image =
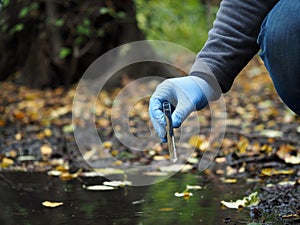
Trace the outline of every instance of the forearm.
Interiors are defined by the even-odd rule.
[[[261,24],[268,13],[279,0],[223,0],[222,2],[212,29],[209,33],[209,37],[203,48],[198,54],[195,62],[190,71],[190,75],[198,76],[213,84],[215,79],[220,86],[223,93],[229,90],[236,76],[258,51],[259,47],[257,43],[257,37],[259,33]],[[207,68],[203,68],[204,63],[209,69],[209,73]],[[216,95],[220,95],[219,91]]]

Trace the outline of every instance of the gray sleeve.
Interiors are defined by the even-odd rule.
[[[212,28],[209,33],[209,37],[206,43],[202,49],[198,54],[189,74],[198,76],[204,79],[211,84],[216,80],[222,90],[217,95],[221,92],[226,92],[230,89],[235,78],[238,74],[246,65],[258,51],[259,47],[257,43],[257,37],[259,33],[261,24],[266,16],[278,1],[279,0],[223,0],[221,4]]]

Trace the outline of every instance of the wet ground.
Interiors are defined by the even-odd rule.
[[[179,163],[188,165],[184,171],[173,171],[164,179],[166,171],[161,170],[168,158],[167,146],[160,145],[158,141],[150,142],[139,152],[134,152],[120,142],[114,132],[115,127],[111,124],[111,106],[118,89],[100,93],[95,110],[95,117],[97,133],[104,141],[101,146],[87,145],[85,151],[79,151],[73,134],[72,117],[72,105],[75,89],[35,90],[24,87],[18,87],[9,82],[1,83],[0,103],[0,185],[1,201],[0,224],[134,224],[203,224],[207,225],[228,224],[298,224],[300,215],[300,138],[300,120],[282,104],[261,64],[256,64],[244,71],[244,77],[237,80],[231,92],[225,95],[227,118],[227,126],[225,135],[220,144],[220,151],[210,168],[202,172],[198,172],[198,163],[205,153],[211,150],[208,140],[211,119],[210,110],[204,109],[197,117],[201,125],[201,131],[192,135],[188,132],[182,134],[183,139],[178,147],[179,153]],[[84,172],[93,171],[82,156],[103,170],[112,167],[119,170],[118,180],[134,181],[142,179],[154,185],[142,186],[127,186],[108,191],[98,190],[92,192],[83,187],[91,185],[101,185],[108,176],[87,177]],[[148,102],[144,100],[135,105],[130,115],[130,131],[139,138],[147,137],[149,131]],[[221,201],[235,201],[249,195],[257,191],[260,200],[258,205],[251,207],[243,207],[237,204],[238,209],[222,206]],[[151,167],[147,175],[141,174],[137,177],[133,174],[125,172],[124,165],[147,167],[154,164],[161,166]],[[190,190],[193,196],[176,197],[175,192],[184,192],[186,185],[201,186],[200,190]],[[49,208],[42,205],[43,201],[58,202],[64,204],[55,208]],[[107,152],[115,158],[114,163],[101,160]],[[81,127],[80,121],[75,121],[76,126]],[[189,124],[191,132],[195,127]],[[164,180],[157,184],[156,179]],[[84,103],[89,98],[83,98]]]
[[[257,185],[252,184],[238,183],[234,185],[230,184],[224,184],[217,180],[211,180],[202,176],[190,174],[178,174],[166,181],[149,186],[133,187],[129,186],[111,191],[89,191],[82,188],[82,181],[77,180],[65,181],[58,180],[41,173],[9,173],[3,175],[11,181],[12,186],[0,180],[0,190],[2,194],[0,203],[1,209],[0,223],[6,225],[15,224],[13,225],[24,224],[30,225],[41,224],[77,224],[82,225],[93,224],[110,225],[114,224],[119,225],[126,225],[159,224],[163,225],[178,224],[203,224],[207,225],[226,224],[248,224],[257,220],[251,216],[252,212],[248,209],[240,210],[227,209],[221,206],[220,201],[224,199],[240,198]],[[186,184],[193,185],[201,185],[202,189],[192,191],[194,195],[188,199],[178,198],[174,197],[174,193],[183,190]],[[56,208],[48,208],[43,206],[42,202],[46,201],[61,202],[64,204]],[[266,224],[287,224],[274,218],[267,214],[265,216]],[[102,177],[97,180],[93,178],[93,182],[102,182]]]

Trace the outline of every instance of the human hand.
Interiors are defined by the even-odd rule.
[[[208,103],[207,99],[212,93],[212,89],[208,83],[204,80],[198,77],[194,76],[184,76],[186,77],[174,78],[168,79],[159,84],[150,99],[149,108],[149,112],[152,123],[156,131],[162,142],[167,142],[166,137],[166,132],[165,125],[166,127],[166,122],[162,107],[163,103],[167,101],[171,103],[175,108],[172,114],[172,126],[176,128],[180,127],[183,122],[188,116],[192,112],[204,108]]]

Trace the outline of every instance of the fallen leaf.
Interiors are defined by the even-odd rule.
[[[155,155],[153,158],[153,160],[157,161],[161,161],[166,160],[166,157],[164,156]]]
[[[95,185],[87,186],[83,185],[83,189],[84,188],[87,190],[98,191],[102,191],[115,190],[116,188],[111,186],[101,185]]]
[[[55,202],[46,201],[42,202],[42,205],[46,207],[54,208],[60,206],[64,205],[63,204],[63,202]]]
[[[181,192],[180,194],[180,192],[176,192],[174,195],[176,196],[174,197],[189,197],[193,196],[193,193],[186,191],[185,192]]]
[[[26,156],[20,156],[16,159],[20,162],[31,161],[35,161],[36,159],[36,157],[34,156],[28,155]]]
[[[132,182],[130,181],[106,181],[102,183],[104,184],[103,185],[115,187],[119,187],[130,186],[132,185]]]
[[[281,137],[283,136],[283,132],[275,130],[270,130],[264,129],[266,130],[262,130],[261,129],[260,134],[266,136],[270,138]]]
[[[123,174],[125,173],[124,170],[112,168],[96,168],[94,169],[95,171],[96,172],[103,176],[108,175],[112,175]]]
[[[51,137],[52,136],[52,132],[51,129],[47,128],[45,128],[44,131],[43,131],[45,136],[47,137]]]
[[[46,157],[48,157],[52,154],[52,150],[51,146],[50,146],[46,144],[44,145],[42,145],[40,149],[41,154]]]
[[[62,129],[64,133],[72,133],[74,131],[75,127],[75,125],[73,124],[69,124],[64,126],[63,127]]]
[[[97,173],[99,172],[92,171],[90,172],[84,172],[80,173],[80,176],[85,177],[101,177],[101,174]]]
[[[249,140],[246,138],[245,137],[241,137],[238,143],[237,142],[237,147],[239,151],[240,154],[245,154],[248,146],[249,146]]]
[[[200,149],[201,144],[203,143],[205,139],[204,136],[200,136],[196,135],[198,136],[191,136],[188,142],[190,145],[198,149]]]
[[[233,202],[231,201],[232,202],[221,201],[222,204],[228,208],[240,209],[242,206],[242,208],[247,207],[254,206],[258,205],[258,204],[260,200],[258,196],[258,192],[253,192],[255,193],[252,193],[248,196],[247,196],[242,199],[237,200]]]
[[[15,140],[20,141],[22,138],[22,134],[21,133],[17,133],[16,135],[15,133]]]
[[[288,156],[285,160],[286,163],[295,164],[300,164],[300,153],[298,153],[297,156],[293,156],[293,155],[289,157]]]
[[[146,171],[148,172],[144,172],[143,174],[149,176],[166,176],[169,174],[166,172],[152,171]]]
[[[297,214],[290,214],[286,215],[282,215],[281,217],[284,219],[296,218],[300,218],[300,216]]]
[[[278,183],[278,185],[283,186],[292,186],[296,184],[296,181],[282,181]]]
[[[79,169],[76,173],[62,172],[60,176],[59,177],[60,179],[64,181],[71,180],[77,178],[82,171],[82,169]]]
[[[234,178],[226,178],[222,177],[220,180],[224,183],[237,183],[238,180]]]
[[[216,163],[225,163],[226,161],[226,157],[217,157],[215,160]]]
[[[110,141],[107,141],[103,142],[103,147],[106,149],[111,149],[113,147],[113,143]]]
[[[13,160],[9,158],[5,157],[2,159],[1,166],[3,168],[7,168],[13,165],[14,164],[14,160]]]
[[[186,189],[189,190],[198,190],[202,189],[202,187],[198,185],[186,185]]]
[[[62,173],[62,171],[55,170],[51,170],[46,173],[50,176],[57,176],[57,177],[61,175]]]
[[[162,212],[167,212],[172,211],[175,209],[173,208],[159,208],[161,209],[157,209]]]
[[[292,169],[282,170],[278,170],[271,168],[264,168],[261,170],[261,174],[266,176],[281,175],[290,175],[294,173],[294,170]]]

